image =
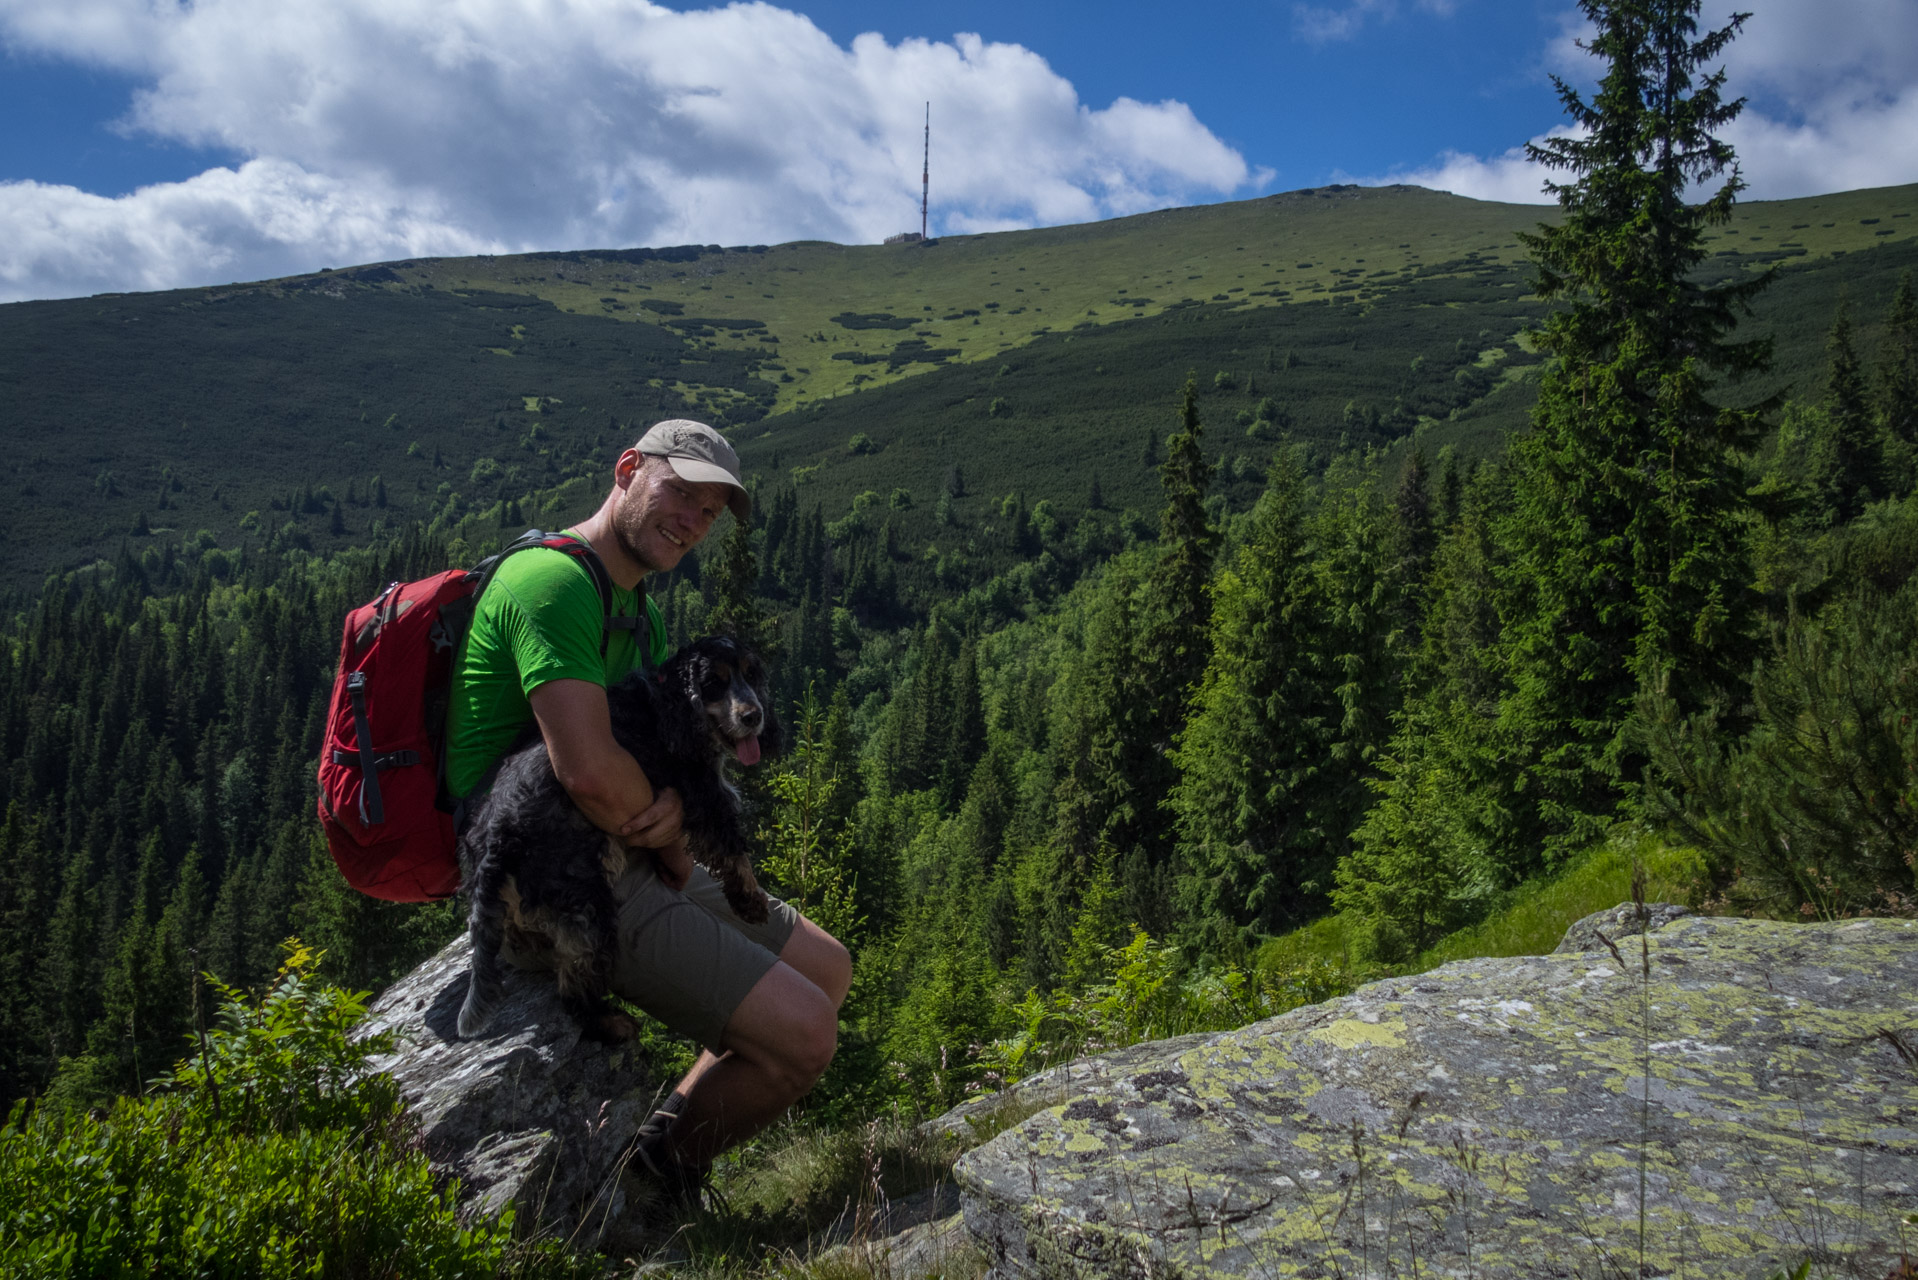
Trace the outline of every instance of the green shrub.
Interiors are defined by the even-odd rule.
[[[513,1247],[511,1210],[497,1221],[462,1226],[454,1216],[454,1186],[439,1187],[404,1118],[393,1079],[367,1070],[366,1056],[387,1046],[377,1037],[353,1044],[346,1033],[365,1013],[365,996],[314,982],[318,953],[291,942],[275,984],[256,1002],[222,985],[221,1023],[146,1099],[121,1098],[104,1114],[19,1105],[0,1132],[0,1271],[9,1276],[181,1276],[446,1277],[496,1275]],[[520,1246],[522,1267],[543,1255]]]
[[[1178,947],[1156,943],[1144,930],[1135,928],[1130,943],[1106,952],[1103,979],[1079,992],[1060,990],[1046,995],[1033,988],[1010,1010],[1020,1027],[1013,1036],[987,1044],[980,1053],[984,1082],[1001,1088],[1058,1063],[1147,1041],[1203,1031],[1230,1030],[1347,992],[1351,986],[1332,965],[1318,958],[1287,967],[1261,965],[1249,973],[1241,968],[1184,972]]]
[[[1791,616],[1773,657],[1759,668],[1752,688],[1756,722],[1742,740],[1726,740],[1716,711],[1681,720],[1663,689],[1649,690],[1640,703],[1645,737],[1663,785],[1652,790],[1651,810],[1704,852],[1713,886],[1732,906],[1827,919],[1865,913],[1911,914],[1918,905],[1918,666],[1910,640],[1918,620],[1917,581],[1887,597],[1872,592],[1834,606],[1822,617]]]

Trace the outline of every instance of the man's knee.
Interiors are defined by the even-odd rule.
[[[829,1065],[836,1049],[837,1007],[831,996],[790,966],[781,963],[747,995],[729,1023],[722,1045],[778,1078],[784,1090],[795,1098],[809,1089]]]
[[[784,1067],[796,1096],[809,1090],[825,1072],[835,1054],[837,1035],[836,1016],[830,1014],[814,1019],[810,1019],[803,1033],[795,1038],[789,1049]]]
[[[820,967],[820,980],[818,984],[837,1009],[844,1001],[851,985],[852,963],[848,949],[836,939],[822,931],[821,935],[824,944]]]
[[[836,1008],[843,1003],[851,984],[852,964],[848,948],[803,915],[781,955],[782,959],[805,976],[826,995]]]

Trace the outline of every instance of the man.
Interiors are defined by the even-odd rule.
[[[612,737],[605,688],[645,659],[654,664],[666,657],[661,618],[637,588],[645,574],[668,572],[706,536],[722,509],[748,520],[751,506],[732,446],[710,426],[684,419],[657,423],[615,461],[613,487],[596,513],[567,532],[593,547],[613,584],[613,614],[630,618],[643,604],[649,653],[641,656],[631,630],[605,630],[601,601],[587,567],[569,555],[538,547],[505,559],[482,595],[454,677],[448,729],[448,787],[470,808],[483,796],[497,762],[528,724],[538,727],[561,785],[595,826],[653,855],[636,859],[612,889],[618,908],[618,947],[611,989],[705,1049],[666,1103],[635,1137],[634,1159],[669,1186],[696,1186],[715,1155],[763,1128],[808,1090],[828,1065],[836,1046],[837,1010],[850,985],[851,961],[842,944],[776,898],[767,923],[749,926],[732,913],[717,882],[687,854],[677,793],[654,790],[635,760]]]

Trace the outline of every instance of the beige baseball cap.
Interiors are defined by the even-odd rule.
[[[718,483],[730,486],[729,506],[736,519],[743,523],[751,518],[751,500],[741,477],[739,459],[731,444],[711,426],[694,420],[674,419],[658,422],[642,436],[635,447],[642,454],[665,457],[680,478],[697,483]]]

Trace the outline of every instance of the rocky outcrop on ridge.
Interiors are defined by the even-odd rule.
[[[969,1104],[936,1123],[982,1132],[1036,1111],[960,1159],[966,1225],[1000,1276],[1769,1276],[1810,1256],[1831,1273],[1883,1278],[1898,1261],[1898,1218],[1918,1209],[1918,921],[1866,920],[1809,926],[1698,917],[1665,910],[1644,939],[1618,943],[1619,921],[1593,918],[1568,935],[1579,949],[1546,956],[1458,962],[1232,1032],[1145,1045],[1049,1072],[1001,1098]]]
[[[409,1110],[421,1125],[427,1153],[436,1170],[459,1178],[462,1216],[490,1216],[513,1204],[522,1231],[536,1225],[585,1246],[615,1247],[640,1233],[617,1177],[618,1152],[652,1104],[656,1087],[631,1049],[582,1040],[578,1023],[561,1008],[551,974],[508,970],[506,998],[484,1038],[459,1040],[455,1021],[467,988],[470,948],[465,934],[379,996],[357,1034],[394,1033],[394,1051],[373,1057],[371,1065],[396,1077]]]

